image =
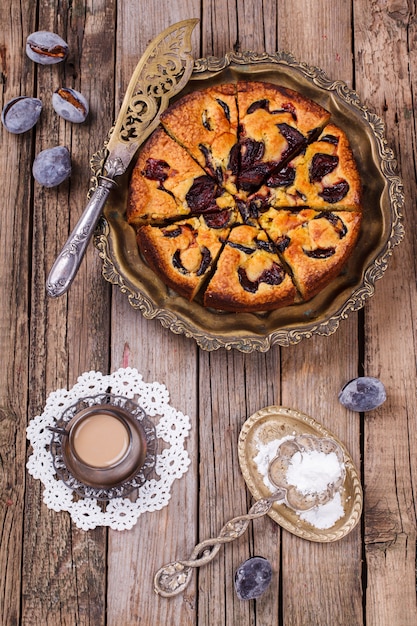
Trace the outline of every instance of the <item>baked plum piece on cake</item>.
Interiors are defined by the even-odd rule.
[[[344,131],[333,124],[328,124],[316,141],[311,143],[284,168],[269,177],[262,188],[254,195],[262,198],[274,207],[308,207],[325,210],[361,210],[361,181],[354,157],[347,137]]]
[[[241,225],[232,229],[218,260],[214,274],[209,281],[204,293],[204,302],[205,306],[228,311],[265,311],[293,304],[297,296],[296,290],[290,277],[285,270],[275,250],[274,246],[269,240],[266,233],[251,225]]]

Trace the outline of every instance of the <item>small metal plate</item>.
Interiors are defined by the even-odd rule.
[[[340,440],[314,419],[294,409],[278,406],[270,406],[256,412],[243,425],[239,436],[238,451],[240,467],[246,483],[253,497],[257,500],[271,495],[254,459],[259,451],[259,446],[290,436],[313,435],[334,440],[340,447],[343,452],[345,471],[344,483],[340,489],[341,499],[344,504],[344,514],[330,529],[320,529],[302,520],[299,514],[284,504],[279,502],[274,503],[268,514],[275,522],[290,532],[304,539],[317,542],[332,542],[340,539],[352,531],[360,519],[363,503],[363,494],[358,474],[350,454]]]
[[[231,53],[220,59],[213,58],[196,60],[191,80],[177,98],[191,91],[226,82],[241,80],[259,80],[280,84],[296,90],[325,107],[331,112],[333,121],[344,129],[348,136],[361,174],[363,189],[364,217],[360,236],[354,252],[339,276],[312,300],[266,313],[225,313],[208,309],[195,302],[190,303],[168,288],[143,261],[138,252],[134,231],[126,222],[125,211],[130,170],[119,179],[120,187],[111,194],[95,237],[95,244],[103,261],[103,275],[106,280],[120,287],[133,307],[139,309],[146,318],[156,318],[173,332],[191,337],[205,350],[228,349],[235,348],[243,352],[259,351],[266,352],[274,344],[288,346],[316,334],[328,336],[336,331],[342,319],[352,312],[360,309],[374,292],[375,282],[383,276],[394,247],[399,244],[404,234],[401,215],[404,202],[401,181],[396,172],[396,163],[392,150],[386,146],[383,121],[360,103],[359,96],[342,82],[330,80],[321,69],[297,62],[289,53],[281,52],[272,55],[249,53]],[[106,147],[92,158],[92,167],[95,174],[93,185],[102,168],[106,154]]]

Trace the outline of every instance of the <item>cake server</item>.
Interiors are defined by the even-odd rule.
[[[93,234],[102,210],[112,188],[117,186],[115,178],[125,172],[139,147],[158,125],[161,113],[166,109],[171,98],[182,90],[190,78],[194,63],[191,54],[191,34],[199,19],[189,19],[175,24],[165,30],[150,43],[135,70],[130,81],[116,122],[111,134],[107,147],[108,154],[103,168],[103,173],[98,178],[98,183],[85,209],[59,255],[53,264],[46,283],[46,290],[49,296],[58,297],[68,290],[77,272],[88,244]]]

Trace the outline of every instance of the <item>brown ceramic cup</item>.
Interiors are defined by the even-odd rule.
[[[65,427],[66,436],[62,437],[62,455],[64,463],[69,471],[77,480],[86,485],[100,489],[106,489],[119,486],[134,477],[143,465],[147,454],[147,442],[145,432],[139,421],[127,411],[120,407],[108,404],[98,404],[86,408],[75,414]],[[91,435],[95,430],[96,436],[94,440],[85,442],[81,445],[81,435],[89,427]],[[119,440],[119,445],[113,441],[108,441],[109,436]],[[107,428],[100,431],[100,425]]]

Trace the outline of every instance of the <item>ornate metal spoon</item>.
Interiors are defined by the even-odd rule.
[[[107,146],[108,154],[103,173],[91,198],[73,231],[53,265],[47,280],[46,291],[52,297],[60,296],[68,290],[78,270],[85,251],[94,231],[104,205],[112,188],[118,184],[113,179],[124,173],[139,147],[157,126],[162,112],[167,108],[170,98],[182,90],[187,83],[193,70],[193,59],[191,55],[191,34],[199,19],[190,19],[172,25],[152,41],[141,58],[133,74],[126,92],[119,115]]]
[[[232,519],[225,524],[216,538],[206,540],[196,545],[188,560],[170,562],[157,571],[154,578],[154,589],[156,593],[164,597],[172,597],[184,591],[191,579],[192,574],[195,568],[208,564],[217,554],[223,544],[233,541],[243,535],[247,529],[250,521],[263,516],[268,513],[275,501],[282,500],[285,495],[285,490],[279,489],[269,497],[258,500],[249,510],[247,514]]]

